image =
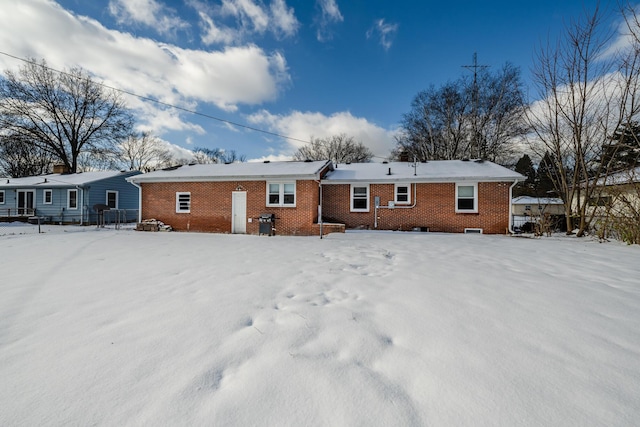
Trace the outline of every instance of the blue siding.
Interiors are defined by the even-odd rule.
[[[137,210],[139,206],[139,195],[138,188],[126,181],[127,177],[139,174],[138,170],[130,172],[123,172],[115,176],[87,183],[77,187],[73,185],[61,186],[47,186],[47,183],[40,183],[36,185],[28,185],[4,186],[4,204],[0,204],[0,214],[8,209],[15,213],[17,209],[17,194],[19,190],[35,191],[34,204],[37,216],[50,218],[52,222],[96,223],[97,214],[92,207],[97,204],[107,204],[107,191],[116,191],[118,195],[118,208],[127,210],[126,221],[137,221]],[[77,190],[77,209],[68,209],[68,198],[69,190]],[[49,189],[52,195],[51,203],[45,204],[45,193]]]

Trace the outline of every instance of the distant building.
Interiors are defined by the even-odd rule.
[[[116,171],[97,171],[70,174],[58,173],[22,178],[1,178],[0,183],[0,221],[26,220],[31,217],[39,217],[43,222],[70,223],[84,224],[97,222],[98,213],[94,207],[100,205],[122,211],[122,220],[136,220],[139,203],[137,188],[125,179],[141,173],[137,171],[122,172]]]

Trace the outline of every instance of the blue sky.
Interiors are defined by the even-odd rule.
[[[402,114],[409,110],[412,97],[432,84],[438,86],[469,72],[461,66],[470,65],[475,51],[479,63],[496,69],[508,61],[521,68],[524,83],[528,86],[535,47],[559,34],[567,22],[580,17],[584,10],[593,10],[598,1],[534,0],[530,1],[241,0],[95,0],[2,0],[0,18],[0,51],[19,57],[43,58],[56,69],[82,66],[107,84],[186,109],[294,138],[290,140],[237,127],[128,96],[126,101],[136,113],[140,130],[150,130],[168,143],[178,156],[186,157],[193,147],[222,148],[246,155],[248,159],[285,159],[309,138],[345,133],[368,145],[377,156],[388,156]],[[5,55],[0,55],[0,69],[15,69],[23,63]],[[619,23],[613,9],[605,22],[615,28]]]

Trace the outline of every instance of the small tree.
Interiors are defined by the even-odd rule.
[[[365,163],[370,161],[373,157],[373,153],[361,142],[356,142],[354,138],[345,134],[340,134],[325,138],[311,138],[310,144],[302,147],[293,155],[294,159],[299,161],[308,160],[330,160],[336,163]]]
[[[107,89],[92,80],[88,73],[77,67],[61,73],[49,69],[45,62],[30,61],[16,73],[7,70],[0,84],[0,126],[11,136],[22,143],[35,145],[41,150],[62,163],[73,173],[77,171],[79,158],[82,153],[115,152],[116,145],[129,135],[133,124],[133,120],[123,101],[116,91]]]
[[[611,53],[611,28],[602,23],[603,14],[597,7],[594,12],[569,24],[557,43],[544,46],[538,52],[534,68],[534,81],[539,91],[539,100],[527,110],[527,117],[534,134],[531,147],[537,153],[549,152],[555,174],[553,182],[555,191],[564,200],[568,234],[572,231],[574,214],[577,221],[577,236],[582,236],[588,230],[593,219],[593,210],[589,210],[589,201],[597,197],[600,190],[597,182],[613,172],[609,161],[603,161],[603,145],[606,141],[613,142],[610,137],[626,123],[632,123],[640,113],[640,39],[633,37],[629,40],[634,44],[628,49],[620,49]],[[634,9],[624,10],[628,31],[634,36],[639,30],[631,24],[638,21],[627,14],[636,14]]]

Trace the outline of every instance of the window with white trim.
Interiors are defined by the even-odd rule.
[[[43,190],[43,204],[52,204],[52,190],[50,189],[45,189],[47,190]]]
[[[0,204],[5,204],[5,190],[0,190]]]
[[[410,194],[411,185],[402,184],[395,184],[395,204],[407,204],[411,203]]]
[[[350,205],[350,212],[369,212],[369,185],[351,184]]]
[[[106,202],[105,204],[111,209],[118,209],[118,191],[108,190],[106,192]]]
[[[478,213],[477,187],[477,183],[465,183],[463,184],[456,184],[456,207],[455,211],[461,213]]]
[[[176,192],[176,213],[189,213],[191,204],[191,192]]]
[[[267,182],[267,195],[266,206],[295,207],[296,203],[296,182]]]
[[[67,204],[67,208],[71,210],[76,209],[78,209],[78,190],[74,189],[69,189],[68,191]]]

